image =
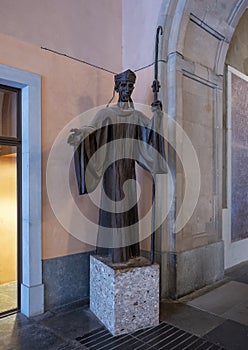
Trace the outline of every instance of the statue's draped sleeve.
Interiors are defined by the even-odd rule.
[[[99,148],[114,140],[119,133],[126,137],[130,137],[140,141],[132,152],[136,161],[146,170],[153,174],[162,174],[167,173],[167,166],[165,152],[165,146],[164,139],[162,135],[162,112],[155,111],[152,119],[150,120],[140,112],[135,111],[133,120],[134,124],[118,124],[112,125],[113,121],[112,110],[109,108],[106,113],[106,109],[102,111],[98,112],[92,123],[92,126],[89,133],[89,127],[80,129],[83,135],[81,143],[75,148],[74,159],[79,194],[85,194],[94,191],[104,175],[106,160],[111,156],[105,152],[97,152]],[[125,130],[120,132],[121,129]]]
[[[151,173],[152,175],[157,174],[164,174],[168,172],[166,159],[165,144],[164,140],[162,126],[163,128],[163,115],[161,111],[155,111],[152,119],[148,123],[144,124],[140,123],[137,129],[137,139],[141,141],[137,150],[136,151],[137,160],[140,166]]]
[[[110,120],[106,114],[100,111],[97,114],[92,123],[92,126],[85,127],[80,130],[82,134],[82,139],[79,145],[75,147],[74,156],[74,162],[77,181],[79,193],[80,195],[90,193],[94,191],[98,185],[102,178],[104,174],[104,166],[107,158],[107,154],[103,152],[97,152],[99,148],[112,140],[111,130],[108,128],[108,124],[110,124]]]

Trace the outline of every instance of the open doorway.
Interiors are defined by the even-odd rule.
[[[21,258],[21,164],[21,90],[2,85],[0,85],[0,315],[8,313],[20,309]]]

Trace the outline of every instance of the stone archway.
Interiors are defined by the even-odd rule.
[[[160,54],[161,61],[160,70],[160,78],[165,92],[163,104],[167,107],[167,113],[182,126],[190,138],[198,156],[201,172],[201,189],[199,199],[194,213],[183,229],[176,233],[174,229],[174,220],[182,203],[184,194],[184,174],[175,152],[169,151],[168,161],[174,175],[174,180],[177,190],[170,216],[164,228],[165,249],[161,251],[162,271],[162,296],[179,297],[222,278],[224,273],[224,246],[222,235],[222,204],[223,128],[223,78],[226,53],[235,28],[242,14],[248,6],[248,0],[218,1],[213,5],[211,0],[200,1],[192,0],[180,0],[176,1],[164,1],[162,6],[158,23],[164,27],[164,39]],[[168,130],[177,138],[176,131]]]

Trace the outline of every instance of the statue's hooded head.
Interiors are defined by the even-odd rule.
[[[119,95],[119,102],[132,102],[131,97],[131,95],[134,89],[134,85],[136,78],[136,77],[135,73],[128,69],[128,70],[125,71],[121,73],[114,76],[115,82],[115,91],[120,94]]]

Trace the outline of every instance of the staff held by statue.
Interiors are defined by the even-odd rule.
[[[156,33],[155,52],[154,73],[154,80],[152,86],[154,97],[154,98],[153,102],[151,106],[154,107],[160,107],[160,108],[162,112],[162,104],[160,100],[158,100],[158,93],[161,87],[160,83],[158,79],[158,60],[159,38],[159,32],[162,36],[163,32],[162,26],[158,26],[157,29]],[[156,232],[155,223],[155,179],[153,179],[152,196],[152,201],[153,205],[152,212],[152,226],[150,255],[150,259],[152,264],[154,263],[155,247],[155,230]]]

